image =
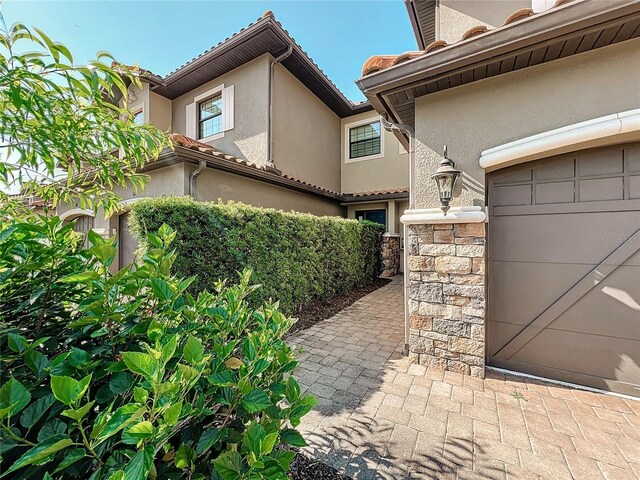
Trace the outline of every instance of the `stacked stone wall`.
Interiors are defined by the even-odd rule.
[[[408,260],[410,287],[409,309],[410,313],[410,355],[414,362],[480,377],[484,377],[485,338],[485,223],[409,225],[409,255]]]
[[[401,251],[401,238],[399,235],[386,233],[383,237],[383,240],[381,249],[382,265],[382,270],[381,277],[390,277],[400,273]]]

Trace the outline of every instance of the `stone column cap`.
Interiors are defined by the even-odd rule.
[[[471,223],[483,223],[486,219],[486,215],[481,206],[463,206],[461,207],[452,207],[445,215],[440,208],[416,209],[406,210],[400,219],[401,223],[409,225],[416,224],[448,224]]]

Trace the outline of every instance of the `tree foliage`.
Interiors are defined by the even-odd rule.
[[[53,41],[39,29],[30,30],[22,24],[15,24],[0,33],[0,182],[6,187],[20,186],[24,194],[34,196],[54,205],[60,202],[77,203],[84,208],[104,207],[108,210],[114,209],[119,199],[113,191],[114,186],[130,186],[137,189],[144,185],[146,176],[136,172],[137,168],[154,159],[169,143],[167,136],[152,125],[136,125],[127,107],[127,85],[140,83],[136,71],[121,65],[114,67],[105,63],[114,60],[106,52],[99,53],[96,60],[84,65],[76,65],[71,53],[64,45]],[[0,193],[0,205],[9,208],[7,195]]]
[[[285,479],[294,454],[282,445],[303,446],[305,442],[295,427],[316,402],[312,397],[304,397],[291,374],[297,364],[292,351],[281,338],[293,323],[273,303],[251,308],[246,299],[255,288],[249,284],[249,273],[244,271],[237,286],[216,283],[211,291],[192,296],[186,290],[195,279],[174,277],[170,272],[176,254],[168,250],[176,234],[167,225],[148,237],[149,247],[141,260],[114,273],[110,271],[116,252],[115,242],[90,233],[91,246],[88,250],[58,218],[50,218],[38,229],[30,223],[10,222],[0,232],[0,299],[3,327],[0,333],[0,383],[0,473],[11,478],[72,478],[142,480],[149,478],[234,479]],[[28,299],[25,286],[42,284],[29,272],[33,270],[49,271],[48,290]],[[44,302],[53,291],[62,302]],[[33,319],[43,318],[40,328],[34,328]],[[25,307],[25,301],[39,308]],[[50,248],[55,244],[62,253]]]

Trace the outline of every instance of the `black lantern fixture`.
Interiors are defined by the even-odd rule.
[[[431,178],[435,180],[438,190],[442,210],[445,216],[450,208],[450,202],[453,197],[453,192],[457,178],[459,177],[461,172],[455,169],[455,165],[453,161],[448,158],[447,146],[445,144],[443,157],[444,157],[435,173],[431,175]]]

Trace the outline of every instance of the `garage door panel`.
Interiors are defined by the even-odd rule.
[[[609,255],[614,247],[628,238],[638,229],[639,211],[627,211],[614,214],[610,212],[546,215],[528,215],[492,217],[490,226],[489,261],[545,262],[554,263],[575,263],[596,265]]]
[[[514,324],[506,322],[501,322],[497,321],[487,323],[486,340],[487,344],[486,349],[488,358],[492,358],[514,337],[520,332],[521,332],[524,327],[523,325]]]
[[[640,203],[634,186],[640,170],[640,143],[579,152],[508,168],[491,174],[488,179],[489,220],[487,278],[487,360],[489,364],[557,379],[640,396]]]
[[[624,338],[640,341],[640,267],[621,266],[613,273],[574,304],[551,324],[550,328],[567,331],[579,331],[590,334]]]
[[[583,333],[569,332],[547,328],[543,330],[529,343],[509,359],[517,362],[526,363],[609,379],[632,383],[640,383],[640,342],[632,340],[593,335]]]
[[[491,264],[490,269],[492,273],[488,280],[488,290],[490,298],[488,305],[490,322],[498,315],[500,321],[517,325],[525,326],[533,320],[549,305],[558,298],[558,290],[566,291],[576,283],[576,278],[581,278],[589,272],[593,267],[588,265],[529,263],[507,262],[496,262]]]

